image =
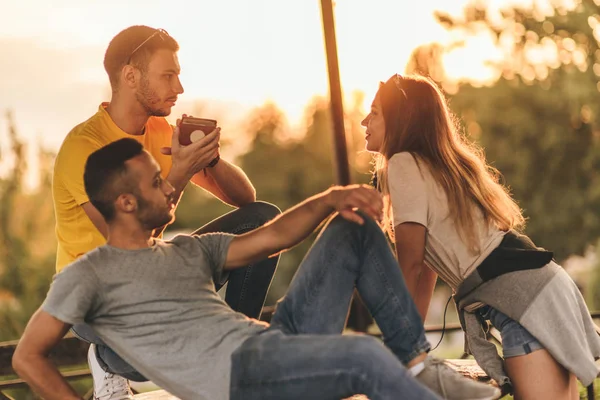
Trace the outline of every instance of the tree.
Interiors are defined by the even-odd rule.
[[[305,112],[306,133],[298,138],[293,139],[283,113],[270,103],[253,111],[248,124],[248,132],[253,138],[249,151],[239,159],[239,163],[255,185],[258,198],[275,204],[284,210],[335,184],[333,159],[332,126],[328,104],[323,99],[314,99]],[[272,303],[284,294],[300,262],[315,238],[315,234],[311,238],[283,255],[267,302]],[[364,136],[356,126],[354,115],[360,112],[354,106],[348,115],[349,153],[354,155],[354,149],[361,140],[364,147]],[[369,179],[367,172],[368,165],[362,157],[350,157],[353,182],[366,183]],[[358,106],[362,102],[359,97],[354,105]]]
[[[53,229],[54,225],[54,214],[52,203],[47,200],[51,197],[51,177],[53,153],[40,148],[38,152],[39,185],[31,191],[24,187],[25,173],[27,169],[25,144],[20,140],[11,114],[7,113],[10,150],[4,151],[1,155],[11,155],[13,160],[8,170],[0,179],[0,340],[15,339],[19,337],[32,313],[39,307],[45,296],[55,269],[55,261],[56,241]]]

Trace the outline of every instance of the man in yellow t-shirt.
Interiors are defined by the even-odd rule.
[[[56,158],[53,183],[53,195],[58,243],[56,266],[58,272],[82,255],[106,242],[107,226],[101,214],[89,201],[84,189],[83,174],[86,160],[91,153],[112,142],[126,137],[136,139],[150,152],[160,165],[163,177],[175,188],[175,196],[177,201],[189,181],[206,190],[229,205],[239,208],[199,229],[196,233],[220,231],[238,234],[256,228],[276,216],[280,212],[275,206],[262,202],[256,202],[255,191],[250,181],[240,168],[219,157],[220,127],[188,146],[180,146],[178,138],[178,127],[173,127],[163,118],[169,114],[183,88],[179,78],[180,68],[177,56],[178,44],[166,31],[145,26],[132,26],[122,31],[112,39],[105,53],[104,66],[110,80],[112,91],[111,101],[100,105],[96,114],[73,129],[66,137]],[[74,333],[91,344],[88,359],[94,380],[95,399],[129,399],[131,394],[127,380],[146,380],[100,340],[86,324],[73,326]],[[232,308],[254,318],[259,317],[278,259],[260,261],[266,265],[254,268],[249,266],[229,275],[222,283],[229,282],[225,299]],[[110,359],[110,366],[123,365],[115,370],[108,371],[105,360]]]

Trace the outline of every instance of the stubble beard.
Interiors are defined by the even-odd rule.
[[[145,229],[150,231],[154,230],[170,223],[174,220],[174,216],[171,213],[169,208],[166,208],[164,212],[156,206],[154,206],[140,196],[137,196],[138,210],[137,214],[139,222]]]
[[[153,104],[159,103],[160,99],[156,92],[150,88],[149,82],[146,76],[143,75],[140,82],[140,86],[136,92],[135,96],[140,105],[143,107],[147,115],[150,117],[152,116],[163,117],[170,115],[171,110],[169,109],[167,110],[158,108],[153,106]]]

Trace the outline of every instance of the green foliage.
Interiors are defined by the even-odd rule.
[[[572,124],[573,115],[571,108],[580,101],[576,91],[547,90],[537,85],[528,86],[518,81],[514,82],[502,80],[491,88],[464,87],[453,99],[453,107],[457,112],[467,116],[464,121],[473,130],[482,132],[479,139],[491,163],[503,173],[513,193],[529,219],[525,230],[537,243],[554,251],[559,258],[582,252],[588,244],[600,236],[600,196],[599,187],[600,148],[591,124],[582,121]]]
[[[10,113],[5,116],[9,125],[9,140],[11,147],[10,152],[2,152],[13,156],[11,166],[0,176],[0,340],[18,339],[31,315],[39,306],[43,300],[48,289],[54,270],[56,243],[54,232],[54,215],[52,205],[48,200],[51,196],[51,166],[54,155],[42,149],[38,153],[40,184],[35,190],[31,191],[24,188],[26,167],[26,148],[24,143],[20,141]]]
[[[277,205],[284,210],[335,184],[335,168],[333,156],[333,138],[331,118],[327,102],[317,99],[306,110],[306,134],[301,140],[283,141],[285,121],[283,114],[272,105],[268,105],[256,111],[249,126],[249,132],[255,135],[250,151],[240,159],[240,165],[246,172],[255,185],[259,198]],[[270,293],[268,301],[273,302],[284,294],[299,264],[317,235],[313,235],[310,239],[304,242],[282,256],[278,272]],[[366,174],[367,166],[363,160],[353,158],[350,151],[350,160],[353,183],[367,183],[370,177]],[[359,130],[356,125],[356,119],[347,118],[348,147],[352,150],[361,139],[364,147],[364,139],[358,134]],[[359,97],[349,115],[353,115],[358,111]],[[356,167],[364,172],[359,173]]]

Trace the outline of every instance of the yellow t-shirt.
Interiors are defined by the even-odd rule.
[[[84,253],[104,244],[106,240],[93,224],[83,209],[81,205],[89,201],[84,188],[83,176],[85,163],[89,155],[98,149],[110,143],[123,138],[133,138],[139,141],[154,157],[160,165],[163,177],[167,177],[172,165],[171,156],[161,154],[160,149],[171,145],[172,129],[164,117],[150,117],[145,127],[145,133],[141,135],[130,135],[120,129],[113,121],[106,110],[108,103],[101,103],[98,112],[89,119],[75,127],[66,137],[55,160],[53,183],[53,197],[56,221],[56,233],[58,241],[56,264],[57,273]]]

